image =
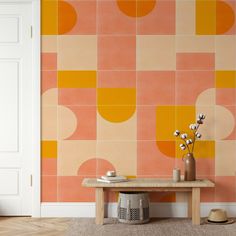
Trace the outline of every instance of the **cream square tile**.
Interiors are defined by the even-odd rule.
[[[143,71],[152,70],[174,70],[176,67],[175,41],[175,36],[153,36],[149,35],[147,36],[137,36],[137,70],[145,70]]]
[[[136,170],[137,168],[137,142],[135,141],[98,141],[97,146],[97,155],[98,157],[108,161],[113,165],[116,170],[118,175],[121,175],[136,176],[137,172]],[[100,168],[102,168],[102,166],[98,167],[98,173]]]
[[[79,168],[80,168],[83,163],[91,159],[97,158],[96,157],[96,141],[84,140],[67,140],[63,141],[59,141],[58,144],[58,155],[57,172],[59,176],[74,176],[78,175]],[[95,170],[93,175],[95,175],[96,169]]]
[[[58,36],[58,69],[61,70],[96,70],[97,68],[97,36],[91,36],[93,35],[87,36],[71,36],[65,35],[67,36]]]
[[[236,68],[236,36],[216,36],[216,47],[215,64],[216,70],[235,70]]]
[[[190,52],[192,53],[197,52],[195,53],[202,52],[213,52],[214,54],[215,50],[215,37],[213,36],[200,36],[194,35],[196,36],[178,35],[180,36],[176,36],[176,52]]]
[[[236,141],[234,140],[224,140],[226,141],[222,141],[216,142],[216,148],[215,167],[215,172],[216,176],[235,176],[236,170]]]
[[[42,140],[56,140],[57,138],[57,107],[55,106],[43,106],[42,109]]]
[[[47,36],[43,35],[45,36],[41,36],[41,51],[46,53],[48,52],[49,54],[49,52],[54,53],[52,52],[57,52],[57,36]]]
[[[176,33],[177,35],[181,34],[190,35],[195,35],[195,17],[196,19],[195,12],[195,1],[177,0],[176,3]]]

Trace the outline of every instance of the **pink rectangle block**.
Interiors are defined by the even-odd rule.
[[[235,202],[236,200],[236,181],[235,176],[216,176],[215,179],[215,201],[218,202]]]
[[[43,93],[47,90],[53,88],[57,88],[57,72],[55,71],[42,71],[41,74],[41,92]]]
[[[57,70],[57,54],[55,53],[42,53],[41,58],[42,66],[42,70]]]
[[[83,180],[86,177],[72,176],[59,176],[58,179],[58,201],[61,202],[94,202],[95,200],[95,190],[92,188],[86,188],[81,185]],[[94,177],[96,176],[91,176],[92,177],[96,178]]]
[[[213,53],[177,53],[176,57],[176,61],[177,65],[176,64],[177,70],[214,70],[215,68],[215,54]]]
[[[121,35],[123,36],[99,36],[98,39],[98,69],[101,70],[135,70],[136,64],[136,37],[134,36],[127,36]]]
[[[236,103],[236,89],[234,88],[217,88],[216,91],[216,104],[219,105],[225,106],[228,105],[235,105]]]
[[[136,87],[136,71],[115,71],[111,70],[113,71],[98,71],[98,87],[101,88],[132,88]]]
[[[41,202],[57,202],[57,176],[42,176],[41,181]]]
[[[173,71],[161,71],[149,72],[143,71],[137,73],[137,97],[138,105],[171,105],[175,103],[175,72]]]
[[[57,175],[57,158],[42,158],[41,165],[41,169],[43,177],[45,175]]]
[[[68,88],[64,89],[59,89],[59,94],[58,96],[60,105],[96,105],[96,89],[92,88]]]

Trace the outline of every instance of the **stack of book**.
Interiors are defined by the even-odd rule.
[[[97,179],[98,182],[111,183],[115,183],[128,181],[127,177],[123,176],[116,176],[112,177],[106,176],[100,176],[102,177],[98,178]]]

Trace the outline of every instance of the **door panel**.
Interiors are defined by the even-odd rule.
[[[8,170],[2,169],[0,171],[0,195],[18,195],[19,193],[19,172],[16,168],[16,170],[12,170],[6,169]],[[8,181],[5,180],[7,179]]]
[[[19,3],[3,4],[0,4],[0,215],[31,215],[31,191],[30,180],[32,161],[32,105],[32,47],[31,30],[32,14],[31,4],[27,3]]]
[[[19,148],[18,144],[19,140],[18,132],[19,128],[18,122],[19,118],[18,109],[19,111],[19,103],[18,105],[19,97],[19,61],[13,60],[0,60],[0,78],[2,78],[0,81],[0,105],[1,109],[0,122],[0,152],[18,152]]]
[[[0,34],[0,43],[17,43],[19,40],[19,17],[12,17],[8,15],[8,16],[1,15],[0,20],[0,32],[4,32],[4,34]]]

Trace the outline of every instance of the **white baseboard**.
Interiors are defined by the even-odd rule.
[[[95,203],[85,203],[87,202],[79,203],[76,202],[72,203],[63,203],[51,202],[49,203],[41,203],[41,217],[94,217],[95,215]]]
[[[95,217],[95,203],[91,202],[79,203],[58,203],[41,203],[41,217]],[[187,203],[150,203],[150,217],[187,217]],[[226,209],[228,217],[236,217],[236,201],[231,203],[201,203],[201,217],[206,217],[211,209],[216,208]],[[117,204],[115,203],[110,203],[105,205],[105,216],[111,217],[115,217],[118,215],[116,214]]]

